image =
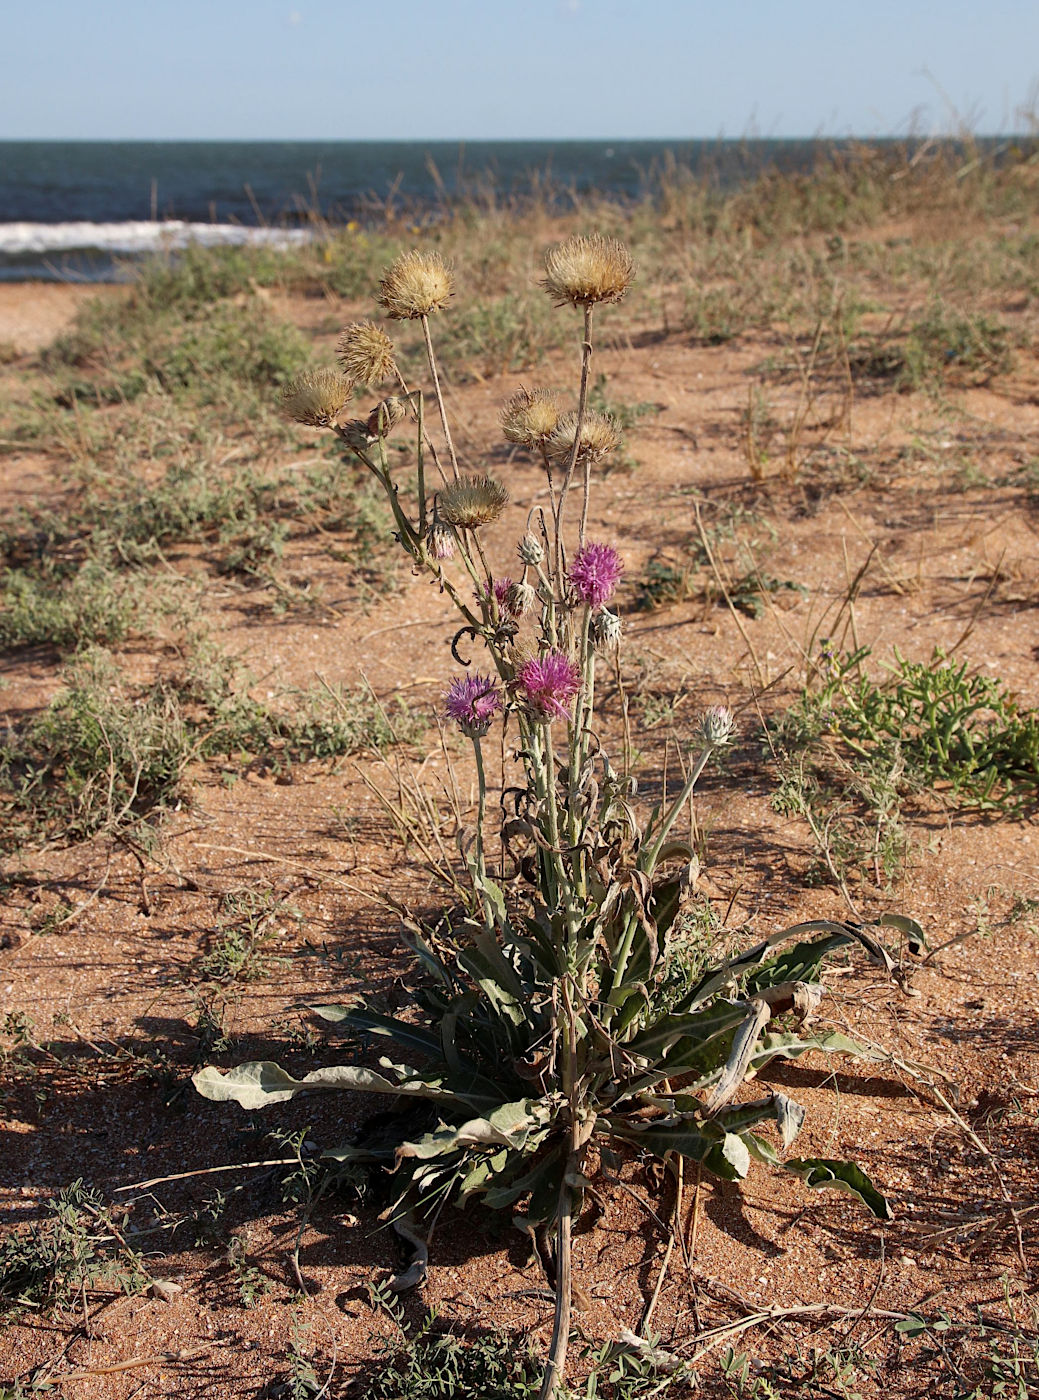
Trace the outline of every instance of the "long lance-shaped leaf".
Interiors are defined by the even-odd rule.
[[[334,1066],[311,1071],[301,1080],[296,1079],[274,1062],[246,1062],[226,1072],[208,1065],[193,1076],[193,1084],[203,1096],[215,1101],[235,1101],[247,1109],[256,1109],[287,1100],[302,1092],[343,1090],[413,1096],[448,1102],[467,1102],[461,1096],[438,1085],[427,1083],[416,1078],[395,1082],[370,1069],[356,1066]]]
[[[889,1203],[862,1169],[848,1160],[809,1158],[805,1159],[789,1159],[781,1164],[782,1169],[799,1177],[812,1189],[836,1189],[852,1195],[860,1199],[876,1217],[883,1220],[891,1219],[893,1214]]]
[[[752,1052],[746,1073],[757,1071],[774,1058],[797,1058],[810,1050],[819,1050],[825,1053],[839,1053],[880,1063],[886,1058],[880,1049],[856,1041],[839,1032],[816,1035],[793,1032],[773,1032],[762,1037]],[[631,1084],[616,1099],[652,1092],[655,1085],[681,1074],[695,1073],[704,1067],[695,1063],[696,1055],[686,1052],[680,1044],[673,1053],[659,1061],[653,1068]],[[695,1093],[716,1084],[726,1066],[716,1062],[709,1070],[684,1086],[687,1093]]]
[[[701,1163],[714,1174],[727,1181],[738,1181],[744,1178],[749,1167],[750,1153],[740,1135],[716,1130],[710,1135],[698,1132],[687,1124],[653,1124],[641,1129],[628,1120],[599,1120],[607,1134],[658,1156],[673,1152]]]
[[[352,1008],[330,1005],[311,1007],[313,1011],[325,1019],[360,1032],[389,1037],[399,1044],[418,1050],[425,1054],[439,1067],[447,1070],[454,1090],[469,1101],[476,1095],[492,1103],[501,1101],[502,1095],[501,1088],[464,1057],[458,1057],[457,1066],[445,1065],[443,1040],[420,1026],[361,1007]]]
[[[702,1011],[683,1015],[669,1014],[642,1030],[623,1046],[624,1050],[642,1057],[655,1058],[666,1053],[681,1040],[688,1040],[698,1048],[743,1021],[747,1014],[747,1002],[723,1002]]]
[[[458,956],[459,965],[472,977],[484,993],[488,1001],[503,1021],[513,1028],[520,1026],[524,1019],[523,1001],[526,993],[515,972],[496,948],[493,956],[489,955],[485,947],[475,945],[461,951]]]
[[[839,1032],[814,1035],[791,1032],[774,1032],[761,1037],[752,1048],[744,1073],[744,1077],[752,1071],[756,1072],[774,1058],[796,1059],[811,1050],[817,1050],[827,1054],[845,1054],[851,1057],[873,1061],[883,1058],[874,1049]],[[727,1065],[718,1068],[695,1083],[685,1085],[687,1092],[697,1092],[718,1083],[727,1070]]]
[[[812,933],[822,933],[832,936],[825,951],[840,946],[857,942],[862,946],[871,960],[884,967],[890,976],[897,972],[897,967],[887,950],[860,925],[828,920],[815,920],[801,923],[771,935],[750,949],[723,962],[705,976],[679,1006],[680,1011],[692,1010],[746,969],[758,964],[771,949],[793,938]]]
[[[416,1049],[434,1059],[441,1058],[441,1046],[439,1037],[420,1026],[373,1011],[363,1006],[350,1007],[336,1004],[310,1006],[309,1010],[328,1022],[344,1026],[348,1029],[390,1037],[400,1044]]]
[[[839,948],[848,946],[849,940],[842,934],[796,943],[777,957],[766,962],[755,971],[747,975],[742,985],[746,996],[753,995],[785,983],[797,982],[813,984],[823,964],[831,953]]]

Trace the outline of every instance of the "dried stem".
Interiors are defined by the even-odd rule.
[[[423,315],[421,319],[424,335],[426,350],[444,434],[450,457],[454,476],[457,481],[459,476],[457,460],[450,431],[446,408],[440,383],[428,322],[428,316]]]
[[[555,1260],[555,1312],[553,1332],[540,1393],[539,1400],[554,1400],[564,1375],[569,1341],[572,1294],[572,1204],[569,1187],[564,1186],[561,1193],[556,1235]]]
[[[564,510],[581,446],[583,426],[586,411],[589,373],[592,350],[591,335],[593,306],[590,302],[584,306],[584,320],[580,387],[574,443],[560,492],[555,514],[556,578],[557,586],[562,590],[565,561],[565,554],[563,546],[563,522]],[[587,509],[587,488],[589,464],[586,464],[585,474],[586,490],[579,543],[583,541]]]

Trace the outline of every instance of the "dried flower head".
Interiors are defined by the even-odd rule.
[[[345,372],[352,378],[369,386],[396,375],[396,367],[393,343],[383,330],[372,321],[362,321],[346,327],[341,334],[337,346],[337,356]]]
[[[449,526],[439,519],[434,519],[427,533],[426,540],[426,548],[432,558],[441,561],[450,559],[454,556],[455,548],[455,541],[454,534]]]
[[[620,445],[620,438],[613,420],[609,416],[597,413],[586,413],[581,429],[580,444],[576,460],[582,464],[586,462],[593,464],[601,460]],[[547,454],[553,466],[560,467],[568,463],[573,451],[577,428],[578,416],[575,411],[561,416],[556,428],[545,444]]]
[[[622,632],[622,625],[619,616],[604,608],[593,613],[591,620],[591,633],[593,644],[600,651],[609,651],[620,643]]]
[[[595,234],[590,236],[574,235],[549,250],[545,260],[546,275],[541,284],[549,293],[557,305],[589,305],[600,302],[617,302],[623,297],[635,276],[635,265],[625,245],[617,240]]]
[[[390,267],[381,281],[378,301],[392,319],[415,319],[443,309],[453,294],[454,288],[453,274],[437,251],[425,253],[414,250],[400,255]]]
[[[336,369],[322,367],[301,373],[283,391],[280,402],[281,412],[291,420],[313,427],[329,427],[350,398],[353,390],[353,382]]]
[[[599,608],[612,598],[623,571],[623,563],[615,549],[607,544],[588,541],[578,549],[568,573],[569,581],[578,599],[592,608]]]
[[[398,397],[390,397],[381,401],[369,414],[366,426],[371,437],[385,437],[407,417],[408,409],[406,401]]]
[[[505,597],[505,609],[511,617],[519,619],[526,616],[533,611],[537,601],[536,591],[532,585],[526,582],[520,581],[511,583]]]
[[[456,679],[452,682],[445,697],[445,709],[448,717],[456,721],[464,733],[471,738],[479,738],[486,735],[494,716],[501,708],[501,697],[492,677],[475,674]]]
[[[531,390],[521,389],[507,400],[500,411],[499,418],[503,433],[507,441],[533,449],[540,447],[549,437],[557,426],[561,410],[557,398],[548,390],[537,388]]]
[[[509,494],[501,484],[486,476],[464,476],[447,484],[438,495],[438,515],[449,524],[461,529],[473,529],[492,523],[500,517],[509,499]]]
[[[528,660],[518,670],[516,681],[518,691],[535,716],[548,721],[558,718],[569,718],[571,704],[581,687],[581,676],[577,664],[565,653],[551,649],[542,655]]]
[[[712,706],[707,708],[701,717],[698,728],[698,737],[704,746],[710,748],[722,747],[730,741],[735,729],[734,717],[730,709],[724,706]]]
[[[373,438],[368,429],[367,421],[362,419],[350,419],[339,427],[339,434],[348,446],[359,452],[366,452],[372,443]]]

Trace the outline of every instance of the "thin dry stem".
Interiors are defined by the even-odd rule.
[[[451,461],[453,473],[456,480],[459,476],[459,470],[450,430],[445,403],[440,383],[429,327],[428,316],[424,315],[421,318],[427,355],[443,430]]]

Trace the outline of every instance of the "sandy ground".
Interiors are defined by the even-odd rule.
[[[284,1373],[299,1310],[289,1252],[299,1218],[265,1170],[122,1189],[145,1180],[277,1155],[263,1131],[301,1129],[328,1146],[361,1125],[366,1105],[298,1103],[267,1118],[204,1102],[183,1087],[198,1035],[200,991],[190,971],[213,935],[223,893],[263,887],[285,901],[276,974],[237,990],[228,1011],[235,1045],[220,1064],[268,1052],[297,1065],[334,1062],[335,1044],[305,1048],[306,1003],[340,997],[361,982],[392,988],[406,967],[393,921],[370,895],[378,885],[421,903],[428,895],[420,870],[396,856],[387,823],[361,776],[386,783],[386,771],[363,755],[356,764],[307,764],[287,783],[257,768],[230,783],[214,768],[196,773],[190,802],[164,822],[158,854],[144,862],[102,842],[10,860],[0,956],[2,1010],[27,1014],[57,1049],[0,1101],[0,1167],[7,1227],[29,1221],[52,1191],[82,1175],[148,1228],[149,1271],[178,1285],[174,1296],[95,1299],[89,1321],[25,1319],[0,1337],[0,1374],[11,1379],[51,1361],[74,1400],[117,1400],[134,1395],[253,1397]],[[868,1305],[876,1311],[858,1335],[876,1375],[855,1381],[869,1393],[915,1394],[936,1364],[924,1343],[903,1340],[883,1315],[945,1310],[959,1325],[976,1307],[1031,1316],[1035,1243],[1039,1040],[1034,821],[980,821],[927,802],[913,810],[911,859],[892,890],[855,887],[861,906],[914,913],[935,945],[957,940],[915,973],[913,998],[857,966],[839,970],[828,1012],[835,1024],[873,1038],[899,1058],[879,1067],[801,1062],[767,1077],[809,1107],[802,1153],[857,1158],[894,1202],[894,1220],[880,1227],[852,1203],[756,1168],[743,1190],[686,1174],[680,1202],[672,1182],[635,1161],[601,1184],[576,1243],[581,1335],[596,1346],[634,1327],[666,1266],[653,1326],[682,1355],[711,1327],[732,1325],[728,1341],[760,1363],[839,1341]],[[854,625],[876,653],[925,659],[941,644],[1039,705],[1035,497],[1013,477],[1039,445],[1035,363],[1027,357],[1007,382],[955,395],[955,413],[939,415],[925,395],[879,395],[853,403],[851,433],[788,480],[751,481],[740,418],[761,343],[708,348],[670,341],[602,352],[595,363],[628,398],[662,405],[633,438],[637,470],[605,477],[594,503],[593,535],[621,543],[631,590],[653,558],[679,558],[695,533],[692,490],[752,522],[769,573],[800,586],[771,596],[758,620],[700,600],[626,617],[625,678],[672,703],[679,738],[705,703],[744,704],[765,685],[785,704],[821,623],[869,558]],[[364,606],[318,540],[292,539],[285,569],[323,588],[324,613],[274,617],[261,589],[215,582],[201,608],[218,641],[272,683],[353,682],[362,671],[382,698],[435,706],[451,674],[444,600],[400,569],[399,591]],[[707,775],[696,813],[705,841],[705,890],[734,926],[747,920],[760,935],[801,918],[847,915],[838,893],[813,879],[817,862],[804,824],[770,809],[772,786],[751,706],[726,771]],[[300,1257],[320,1374],[365,1375],[386,1322],[368,1308],[366,1286],[398,1265],[394,1236],[377,1228],[378,1202],[327,1202],[308,1224]],[[428,1284],[406,1304],[412,1318],[431,1305],[454,1327],[504,1326],[546,1343],[552,1306],[536,1264],[509,1222],[475,1211],[445,1214],[434,1243]],[[514,502],[488,543],[502,573],[542,479],[531,464],[500,454],[494,416],[513,381],[469,386],[454,393],[463,459],[507,475]],[[0,286],[0,336],[28,352],[58,333],[89,288]],[[55,658],[36,653],[8,656],[2,702],[12,715],[40,706],[57,684]],[[6,457],[5,490],[40,496],[48,482],[38,459]],[[246,1186],[224,1202],[215,1240],[194,1241],[217,1186]],[[636,737],[658,775],[668,727],[649,727],[644,710]],[[140,1082],[133,1052],[162,1047],[170,1075]],[[738,1331],[762,1306],[792,1309],[782,1325]],[[41,916],[64,900],[77,911],[55,934],[41,933]],[[669,1255],[659,1219],[678,1209],[682,1245]],[[897,1063],[925,1061],[945,1103]],[[964,455],[982,464],[990,485],[956,474]],[[434,751],[411,755],[433,777],[443,765]],[[251,1305],[243,1305],[242,1267],[256,1271]],[[607,739],[618,738],[617,703],[605,708]],[[923,462],[906,450],[923,436],[934,448]],[[544,376],[561,382],[573,367],[561,359]],[[973,1341],[961,1364],[980,1367]],[[199,566],[188,550],[171,567]]]
[[[0,346],[8,346],[20,354],[27,354],[46,346],[69,325],[78,306],[93,296],[110,294],[106,287],[41,282],[7,283],[0,282]]]

